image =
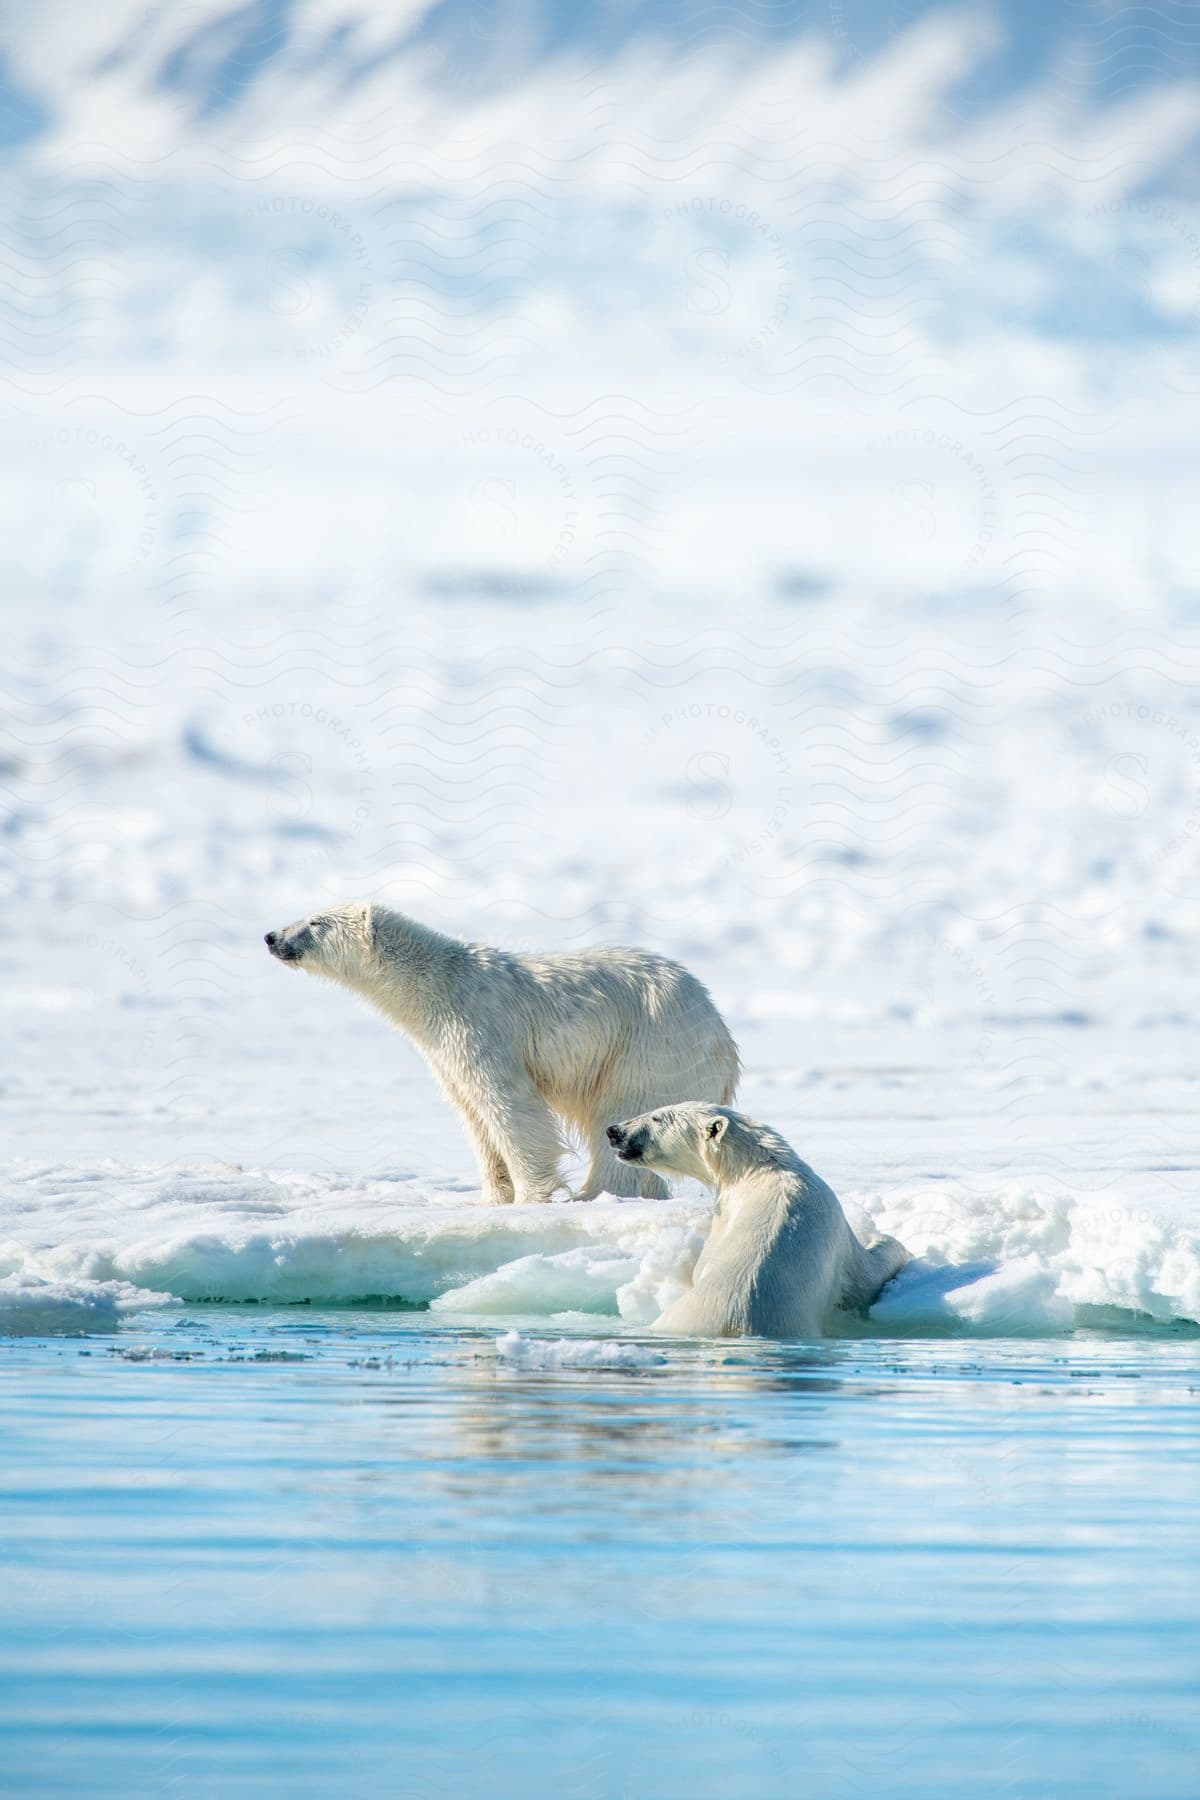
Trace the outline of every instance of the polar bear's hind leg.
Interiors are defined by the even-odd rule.
[[[589,1165],[583,1186],[573,1197],[578,1201],[591,1201],[603,1193],[619,1197],[639,1197],[660,1199],[668,1197],[669,1190],[661,1178],[649,1171],[640,1171],[633,1165],[621,1163],[615,1156],[601,1131],[591,1144]]]
[[[601,1109],[602,1117],[589,1136],[590,1161],[584,1184],[574,1199],[588,1202],[604,1192],[619,1197],[640,1197],[650,1199],[664,1199],[669,1197],[669,1187],[655,1172],[620,1161],[606,1136],[607,1125],[634,1115],[634,1111],[650,1109],[646,1107],[630,1108],[627,1102],[617,1101]]]

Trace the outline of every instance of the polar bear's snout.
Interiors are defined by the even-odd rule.
[[[301,960],[305,952],[313,947],[314,939],[308,924],[298,924],[265,933],[264,941],[271,955],[282,962],[295,963]]]
[[[618,1159],[625,1162],[637,1162],[642,1160],[649,1136],[645,1129],[629,1133],[620,1125],[615,1124],[608,1127],[606,1134],[609,1142],[617,1152]]]

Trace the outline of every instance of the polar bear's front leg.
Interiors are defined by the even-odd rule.
[[[438,1073],[443,1090],[459,1112],[477,1160],[483,1200],[487,1204],[512,1205],[515,1197],[512,1175],[499,1149],[458,1080],[442,1068]]]
[[[523,1071],[497,1070],[486,1072],[472,1100],[479,1115],[482,1130],[493,1145],[512,1182],[512,1199],[517,1203],[548,1203],[563,1184],[558,1171],[564,1148],[556,1119]]]
[[[479,1166],[484,1203],[511,1205],[515,1199],[515,1189],[512,1175],[502,1155],[478,1119],[463,1106],[463,1116]]]

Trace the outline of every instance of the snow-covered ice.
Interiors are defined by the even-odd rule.
[[[502,1361],[521,1368],[560,1371],[603,1369],[627,1371],[665,1366],[668,1358],[642,1344],[624,1343],[610,1339],[589,1339],[577,1337],[536,1338],[511,1330],[500,1334],[496,1342],[496,1355]]]
[[[113,1329],[122,1315],[170,1303],[172,1296],[139,1288],[126,1281],[79,1278],[58,1280],[23,1270],[0,1277],[0,1336],[69,1334]]]
[[[616,1327],[647,1325],[684,1289],[702,1242],[710,1203],[697,1192],[664,1202],[618,1201],[497,1209],[417,1177],[383,1180],[210,1166],[163,1171],[107,1165],[81,1182],[69,1165],[9,1169],[0,1242],[0,1317],[25,1330],[41,1294],[67,1319],[73,1306],[99,1322],[168,1294],[183,1301],[342,1304],[383,1301],[430,1308],[446,1321],[574,1314]],[[868,1328],[898,1335],[939,1330],[1000,1335],[1057,1332],[1116,1313],[1129,1329],[1144,1321],[1200,1320],[1200,1232],[1179,1219],[1116,1205],[1110,1195],[1039,1191],[1035,1183],[941,1181],[844,1195],[847,1213],[865,1231],[870,1223],[901,1238],[917,1259],[890,1284],[871,1311]]]

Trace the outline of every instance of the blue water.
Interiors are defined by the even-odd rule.
[[[435,1328],[423,1313],[212,1308],[137,1318],[115,1337],[7,1343],[1,1354],[0,1789],[21,1794],[388,1794],[615,1800],[795,1800],[795,1796],[1188,1796],[1197,1794],[1198,1545],[1200,1345],[1195,1338],[1088,1336],[1049,1342],[859,1341],[807,1346],[655,1347],[663,1362],[627,1369],[529,1367],[498,1354],[496,1332]]]

